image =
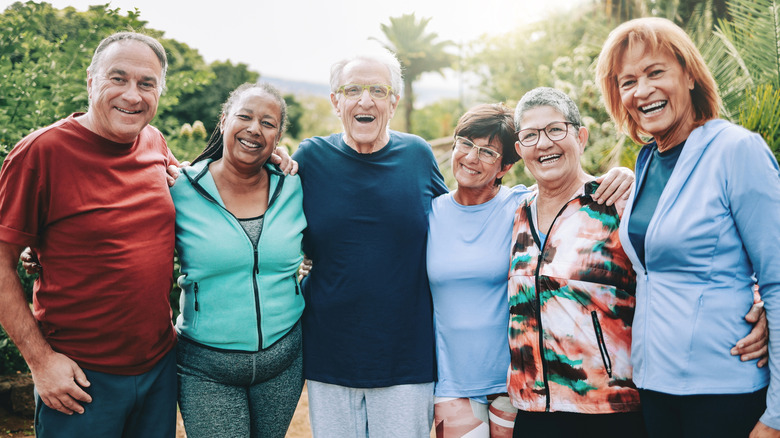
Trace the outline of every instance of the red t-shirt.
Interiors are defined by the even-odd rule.
[[[177,164],[160,132],[148,125],[133,144],[114,143],[88,130],[74,119],[76,113],[21,140],[7,157],[0,172],[0,241],[35,248],[44,269],[34,288],[34,315],[44,336],[54,350],[66,355],[87,369],[120,375],[137,375],[149,370],[176,344],[169,301],[173,270],[175,212],[165,177],[167,164]]]

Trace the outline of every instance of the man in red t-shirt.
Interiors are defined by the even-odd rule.
[[[173,437],[175,433],[176,391],[175,342],[168,297],[172,281],[174,242],[174,209],[166,181],[166,167],[177,164],[159,131],[148,125],[155,114],[164,85],[167,60],[163,47],[153,38],[128,31],[110,36],[100,43],[87,70],[89,109],[85,114],[77,113],[24,137],[9,154],[0,173],[0,321],[29,364],[36,390],[36,436],[79,437],[86,436]],[[35,287],[32,313],[25,299],[16,271],[18,256],[26,245],[35,249],[43,269]]]

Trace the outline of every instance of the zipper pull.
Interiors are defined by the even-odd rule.
[[[194,305],[194,309],[196,312],[199,311],[198,292],[198,283],[194,283],[194,296],[195,300]]]

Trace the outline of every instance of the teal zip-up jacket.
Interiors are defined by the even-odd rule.
[[[176,329],[182,337],[209,347],[237,351],[257,351],[267,348],[287,333],[298,322],[305,304],[297,281],[297,269],[302,259],[301,241],[306,222],[302,207],[302,191],[299,176],[286,176],[271,165],[265,165],[270,175],[269,204],[264,217],[261,235],[256,249],[237,219],[225,207],[208,167],[211,160],[206,160],[184,169],[171,190],[176,210],[176,248],[184,277],[179,281],[182,291],[180,302],[181,314],[177,317]]]

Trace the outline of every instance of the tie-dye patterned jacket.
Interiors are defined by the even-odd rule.
[[[630,362],[631,328],[635,303],[635,276],[630,262],[623,251],[618,235],[619,216],[614,206],[608,207],[594,202],[590,196],[598,186],[594,181],[584,185],[583,191],[566,205],[554,220],[543,248],[532,220],[531,212],[536,196],[529,197],[515,213],[509,284],[510,319],[509,334],[511,361],[508,378],[508,390],[514,406],[525,411],[560,411],[593,414],[639,411],[639,398],[633,382]]]

